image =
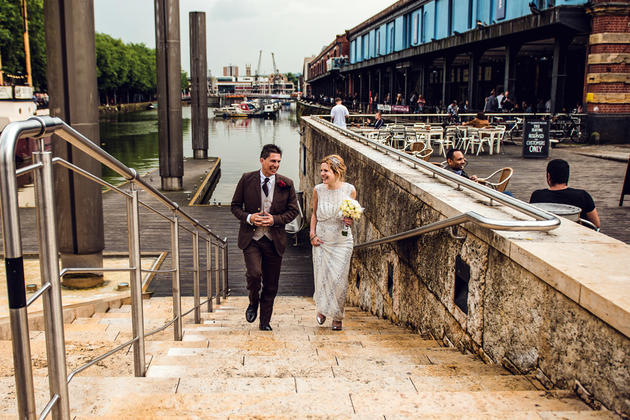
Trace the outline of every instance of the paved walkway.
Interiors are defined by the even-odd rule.
[[[489,419],[614,419],[608,411],[592,411],[570,391],[546,390],[533,377],[512,375],[500,366],[485,364],[475,356],[461,353],[434,340],[371,315],[353,307],[347,308],[343,332],[330,331],[330,321],[319,327],[314,320],[315,309],[311,298],[278,297],[272,323],[274,332],[262,332],[244,320],[246,297],[229,298],[214,314],[203,313],[204,324],[185,323],[183,342],[171,341],[171,328],[146,342],[148,370],[146,378],[133,378],[132,353],[121,352],[78,375],[70,384],[72,416],[76,419],[151,419],[155,418],[188,419],[293,419],[298,418],[321,419]],[[69,365],[73,368],[130,337],[129,305],[87,318],[78,318],[67,326]],[[10,361],[10,342],[0,343],[0,374],[0,418],[15,418],[14,379],[7,365]],[[40,410],[48,397],[42,333],[35,331],[33,340],[36,394]],[[153,328],[170,317],[170,298],[153,298],[145,302],[146,323]],[[192,299],[185,298],[183,307],[189,308]]]
[[[508,187],[515,197],[528,202],[532,192],[537,189],[546,188],[546,165],[550,159],[559,158],[567,160],[571,164],[570,186],[587,190],[594,198],[602,224],[601,232],[626,243],[630,243],[630,196],[622,208],[618,206],[621,190],[626,172],[627,162],[608,159],[615,156],[630,155],[630,148],[624,146],[580,147],[568,147],[564,146],[551,149],[549,159],[522,159],[521,154],[522,149],[520,145],[512,145],[508,143],[503,146],[499,155],[482,154],[478,156],[471,155],[467,156],[468,162],[466,172],[480,176],[487,176],[499,168],[509,166],[515,170]],[[585,155],[583,153],[596,154],[609,158],[604,159]],[[435,156],[431,161],[440,161]]]

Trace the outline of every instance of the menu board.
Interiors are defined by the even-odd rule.
[[[523,137],[523,158],[546,158],[549,154],[549,121],[544,120],[526,119],[524,124]]]

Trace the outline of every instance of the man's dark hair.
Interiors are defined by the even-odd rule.
[[[335,102],[340,102],[343,100],[339,97],[336,97],[335,100]]]
[[[485,120],[486,118],[485,114],[483,113],[485,112],[478,112],[476,116],[477,119],[481,120]]]
[[[569,165],[567,161],[560,159],[554,159],[549,162],[547,166],[547,172],[550,177],[550,181],[552,185],[563,184],[568,184],[569,177],[570,171]]]
[[[452,148],[447,151],[446,156],[447,160],[453,160],[453,156],[455,152],[462,152],[462,154],[464,153],[461,149],[457,148]]]
[[[282,151],[277,145],[273,144],[267,144],[263,146],[263,147],[260,154],[260,158],[264,159],[268,158],[271,153],[277,153],[281,155],[282,155]]]

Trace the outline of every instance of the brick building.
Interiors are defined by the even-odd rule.
[[[483,108],[484,100],[491,90],[508,90],[516,103],[539,111],[549,107],[553,113],[568,112],[582,107],[587,114],[588,128],[602,142],[629,142],[624,135],[630,131],[630,1],[580,0],[401,0],[344,33],[349,44],[349,62],[337,69],[312,68],[308,81],[314,95],[341,90],[347,96],[357,96],[363,105],[378,93],[379,103],[388,97],[395,98],[399,92],[406,101],[414,94],[423,94],[432,107],[439,106],[442,110],[451,100],[468,101],[471,110]]]

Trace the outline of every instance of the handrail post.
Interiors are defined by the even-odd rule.
[[[179,221],[176,213],[174,215],[171,224],[171,260],[173,272],[172,277],[173,312],[173,315],[176,319],[174,325],[174,341],[182,341],[182,328],[181,305],[180,271],[179,250]]]
[[[193,237],[193,245],[192,249],[193,253],[193,284],[194,306],[194,324],[200,324],[201,322],[200,293],[200,283],[199,260],[199,233],[196,228]]]
[[[136,377],[144,377],[146,374],[145,351],[143,307],[142,292],[142,275],[140,237],[139,204],[139,193],[132,182],[131,187],[131,197],[127,199],[128,230],[129,266],[135,269],[130,272],[131,299],[132,305],[131,311],[132,321],[132,329],[133,337],[138,339],[133,343],[134,361],[134,373]]]
[[[214,258],[215,266],[214,264],[215,282],[215,288],[216,304],[220,306],[221,300],[221,295],[220,272],[219,249],[219,245],[217,243],[213,244],[214,248]]]
[[[223,254],[223,299],[227,299],[228,286],[227,271],[227,253],[228,249],[226,241],[222,248]]]
[[[213,290],[212,281],[212,263],[211,244],[210,240],[206,240],[206,277],[207,299],[208,300],[207,307],[207,312],[213,312],[213,298],[212,300],[213,293],[212,288]]]
[[[50,288],[42,295],[45,326],[46,347],[48,364],[49,390],[51,399],[58,395],[59,399],[52,409],[52,415],[54,419],[70,420],[70,414],[63,318],[63,308],[62,304],[55,217],[52,152],[34,152],[33,157],[34,163],[42,163],[42,167],[34,172],[34,184],[37,212],[37,220],[40,249],[40,268],[42,284],[50,283]]]

